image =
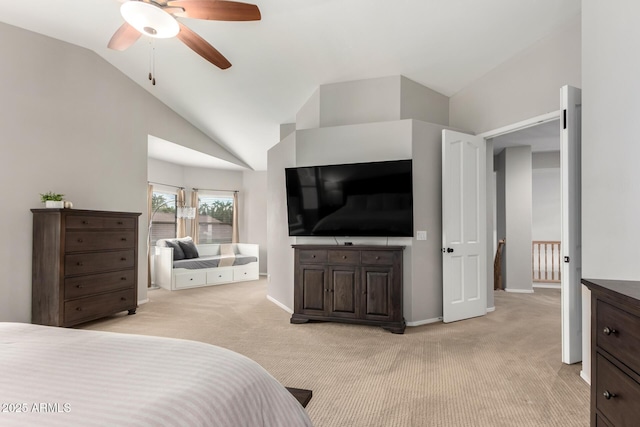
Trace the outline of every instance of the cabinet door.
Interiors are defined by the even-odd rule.
[[[378,267],[366,266],[362,268],[362,282],[363,286],[362,295],[363,318],[371,320],[385,320],[394,321],[399,307],[399,301],[396,301],[397,297],[395,290],[395,281],[393,267]]]
[[[296,294],[294,298],[295,304],[295,312],[300,314],[317,315],[326,315],[325,295],[327,292],[326,278],[327,268],[321,265],[299,265],[297,273],[295,292]]]
[[[357,298],[359,286],[359,278],[357,272],[357,267],[341,266],[329,266],[328,301],[329,315],[333,317],[350,318],[356,318],[358,314],[357,311]]]

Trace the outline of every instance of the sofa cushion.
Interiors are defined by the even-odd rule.
[[[192,241],[178,241],[179,246],[181,247],[184,254],[184,259],[189,259],[198,258],[199,254],[196,246],[194,242]]]
[[[185,259],[186,256],[180,244],[179,245],[180,242],[170,240],[166,240],[165,243],[167,247],[173,248],[173,260],[175,261]]]

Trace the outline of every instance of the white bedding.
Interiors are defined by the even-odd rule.
[[[203,343],[175,339],[51,327],[19,323],[0,322],[0,426],[194,426],[247,427],[270,426],[276,427],[312,426],[305,410],[285,388],[257,363],[232,351]]]

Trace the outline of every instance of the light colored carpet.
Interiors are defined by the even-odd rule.
[[[329,323],[290,324],[288,314],[266,299],[266,280],[179,291],[154,290],[149,292],[150,302],[141,306],[135,316],[120,315],[79,326],[90,329],[172,337],[202,341],[234,350],[257,361],[285,386],[312,389],[314,395],[306,409],[316,427],[475,426],[589,426],[589,387],[579,376],[580,364],[568,366],[560,363],[560,291],[553,289],[537,289],[534,294],[516,294],[497,291],[495,295],[496,311],[482,317],[449,324],[439,323],[417,327],[408,327],[404,335],[395,335],[377,327]]]

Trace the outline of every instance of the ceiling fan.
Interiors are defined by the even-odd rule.
[[[157,38],[169,38],[175,36],[195,52],[214,65],[222,69],[227,69],[232,65],[222,54],[201,37],[175,18],[180,17],[209,20],[230,21],[253,21],[262,19],[259,8],[253,4],[222,0],[128,0],[121,5],[121,13],[126,22],[115,32],[107,46],[115,50],[124,51],[139,39],[142,34]]]

